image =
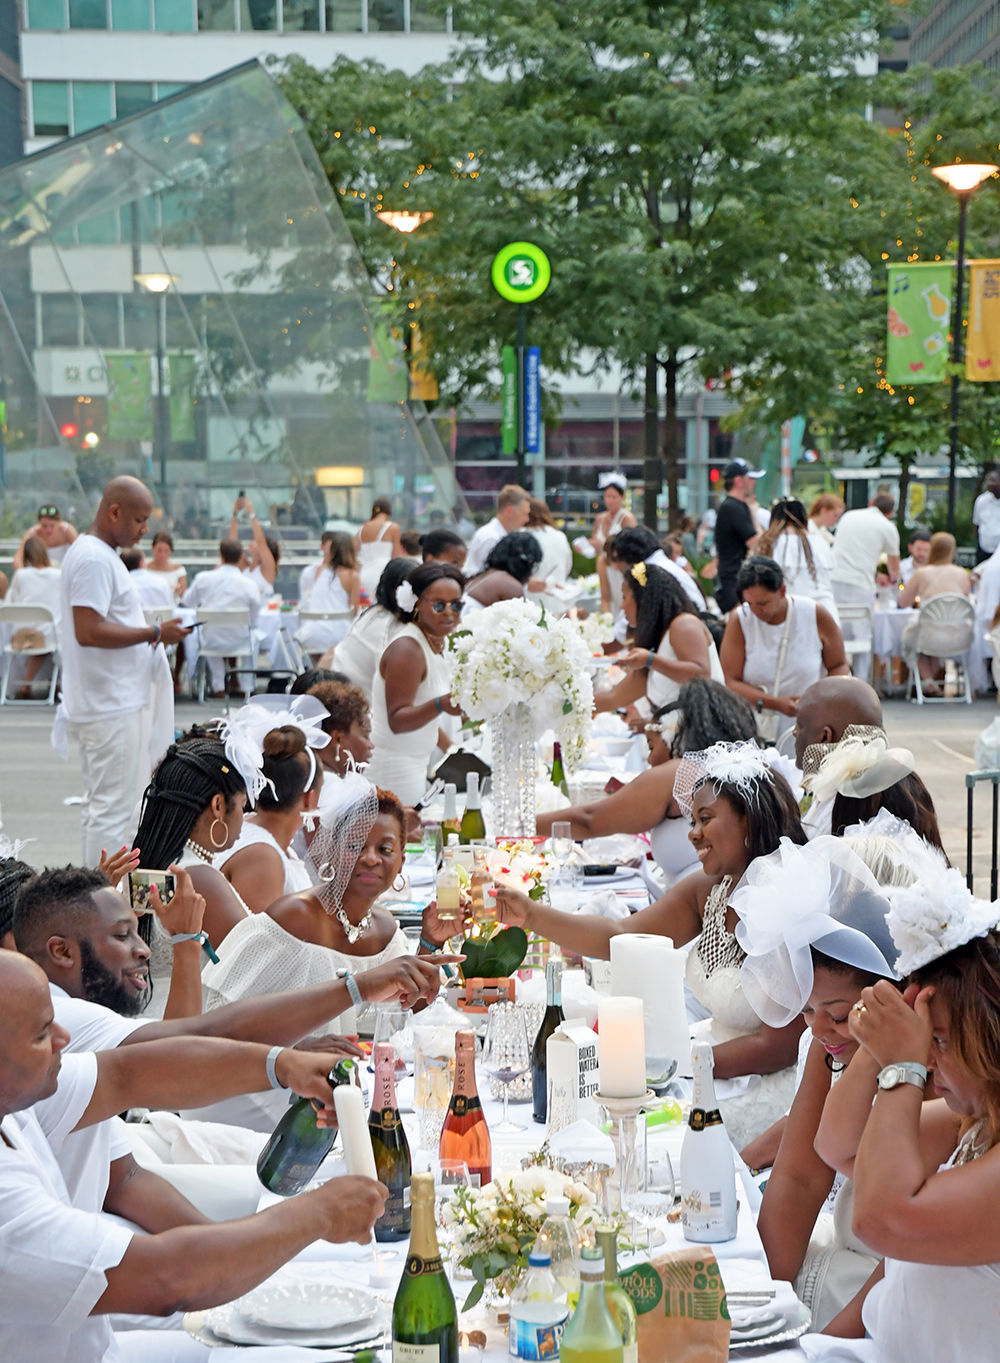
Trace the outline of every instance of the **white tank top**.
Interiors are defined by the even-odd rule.
[[[271,833],[260,825],[244,820],[240,836],[232,846],[214,858],[214,864],[220,870],[235,853],[250,845],[263,845],[277,853],[282,862],[284,877],[284,895],[292,895],[311,888],[313,880],[305,864],[290,847],[286,850],[282,849]]]
[[[822,647],[816,620],[816,602],[806,597],[789,596],[787,600],[791,614],[788,643],[781,672],[779,694],[785,696],[799,696],[823,675]],[[742,681],[772,693],[776,673],[779,651],[787,622],[771,625],[758,619],[745,603],[738,607],[738,616],[745,643],[745,658]],[[794,717],[782,716],[778,735],[794,725]]]
[[[385,682],[380,672],[381,660],[375,672],[372,690],[372,739],[376,752],[429,756],[436,746],[441,717],[436,713],[423,727],[403,733],[396,733],[390,727],[387,714]],[[419,685],[412,703],[416,706],[445,694],[449,689],[448,675],[443,657],[431,649],[423,633],[416,625],[408,624],[401,629],[391,641],[390,646],[405,638],[414,639],[422,649],[425,661],[426,675]]]

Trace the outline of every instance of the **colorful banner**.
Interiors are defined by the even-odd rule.
[[[151,356],[147,352],[105,353],[109,388],[107,430],[109,439],[127,441],[153,440]]]
[[[888,308],[886,376],[890,384],[912,384],[938,382],[945,378],[950,346],[950,329],[954,267],[947,263],[889,265],[888,270]]]
[[[175,442],[193,442],[195,438],[195,398],[196,362],[194,356],[189,354],[171,354],[169,358],[169,438]]]
[[[501,382],[501,452],[505,455],[514,454],[518,448],[518,390],[517,357],[515,347],[507,345],[502,347]]]
[[[977,260],[970,263],[970,300],[965,342],[966,350],[966,379],[974,381],[1000,380],[1000,260]]]

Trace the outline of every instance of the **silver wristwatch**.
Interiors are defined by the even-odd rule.
[[[900,1062],[887,1065],[881,1069],[877,1077],[877,1085],[880,1090],[891,1090],[902,1084],[910,1084],[922,1090],[926,1085],[928,1078],[928,1071],[926,1067],[916,1062]]]

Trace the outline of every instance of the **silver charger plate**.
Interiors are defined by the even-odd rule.
[[[743,1352],[793,1341],[809,1331],[812,1323],[811,1312],[799,1302],[786,1313],[784,1320],[771,1333],[753,1338],[741,1338],[731,1334],[729,1347],[731,1353],[738,1351]]]

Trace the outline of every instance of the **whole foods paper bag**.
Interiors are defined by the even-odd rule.
[[[711,1253],[699,1247],[665,1254],[649,1263],[640,1263],[624,1270],[619,1276],[620,1283],[632,1300],[637,1313],[639,1363],[726,1363],[729,1351],[730,1324],[722,1278],[717,1261]]]

